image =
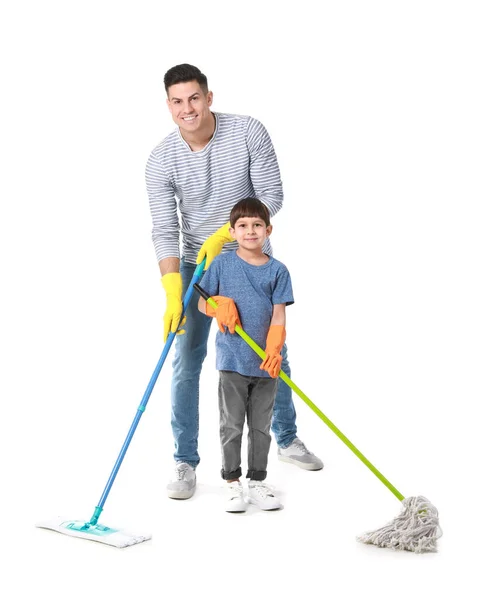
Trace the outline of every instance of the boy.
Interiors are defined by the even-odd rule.
[[[286,337],[285,307],[294,302],[289,272],[283,264],[263,252],[263,245],[272,232],[269,211],[263,203],[254,198],[247,198],[237,203],[231,211],[229,232],[238,244],[238,249],[216,257],[201,280],[201,285],[219,306],[213,309],[203,298],[199,299],[198,309],[209,317],[216,317],[219,327],[216,338],[217,368],[220,372],[219,385],[220,430],[222,459],[221,475],[226,482],[228,493],[225,510],[229,512],[244,512],[247,506],[241,482],[241,443],[245,417],[248,425],[248,502],[257,505],[264,510],[281,509],[281,504],[264,483],[267,473],[267,461],[271,441],[270,428],[282,358],[281,353]],[[243,329],[267,352],[264,361],[235,333],[235,326],[242,324]]]

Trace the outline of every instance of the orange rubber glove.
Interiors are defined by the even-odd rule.
[[[230,333],[235,334],[235,324],[241,326],[241,324],[238,311],[233,299],[222,296],[213,296],[212,298],[219,306],[215,309],[208,303],[206,303],[206,315],[212,317],[216,317],[219,328],[222,333],[225,333],[225,326],[229,329]]]
[[[207,270],[211,263],[217,255],[219,255],[223,247],[226,243],[234,241],[234,239],[229,232],[230,222],[227,222],[204,242],[197,256],[196,263],[199,265],[206,256],[205,270]]]
[[[186,316],[180,324],[180,318],[183,310],[182,297],[182,278],[180,273],[175,272],[166,274],[162,277],[161,282],[166,293],[167,306],[164,316],[164,329],[163,338],[165,343],[170,332],[176,333],[180,335],[185,333],[185,330],[177,331],[178,325],[183,326],[186,321]]]
[[[286,328],[282,325],[271,325],[268,332],[265,351],[266,356],[260,366],[260,370],[266,370],[272,378],[277,378],[281,369],[282,358],[281,351],[286,339]]]

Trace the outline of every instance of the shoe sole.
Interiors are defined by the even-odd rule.
[[[176,499],[183,500],[191,498],[194,494],[195,490],[194,488],[192,489],[187,491],[183,491],[169,490],[168,488],[168,497],[172,499]]]
[[[229,513],[242,513],[246,512],[247,508],[247,506],[245,506],[241,508],[226,508],[225,511]]]
[[[319,466],[318,464],[312,463],[303,463],[297,460],[282,455],[278,455],[278,459],[283,462],[293,464],[305,470],[316,471],[322,470],[324,465]]]
[[[281,510],[283,507],[282,503],[278,505],[280,506],[272,507],[262,507],[258,502],[253,500],[249,498],[247,501],[250,504],[258,506],[261,510],[266,511],[272,511]]]

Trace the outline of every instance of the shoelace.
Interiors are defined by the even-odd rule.
[[[229,500],[233,500],[241,497],[243,492],[242,487],[237,484],[229,484],[228,488],[227,489],[229,496]]]
[[[266,484],[260,483],[261,484],[256,484],[252,486],[251,485],[251,489],[255,490],[262,499],[266,499],[268,497],[274,497],[273,493],[272,492],[268,487]]]
[[[176,478],[177,476],[178,481],[180,481],[184,479],[189,467],[185,464],[183,465],[177,465],[175,468]]]
[[[292,446],[299,450],[303,453],[310,455],[313,453],[309,451],[301,440],[297,439],[292,442]]]

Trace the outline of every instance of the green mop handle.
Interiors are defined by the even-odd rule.
[[[399,501],[403,501],[405,497],[399,492],[355,446],[331,421],[298,387],[281,369],[279,376],[320,418],[341,440],[378,478],[396,497]],[[240,326],[236,324],[235,331],[263,360],[266,355],[264,351]],[[194,288],[215,310],[218,306],[217,303],[201,288],[199,284],[194,284]]]

